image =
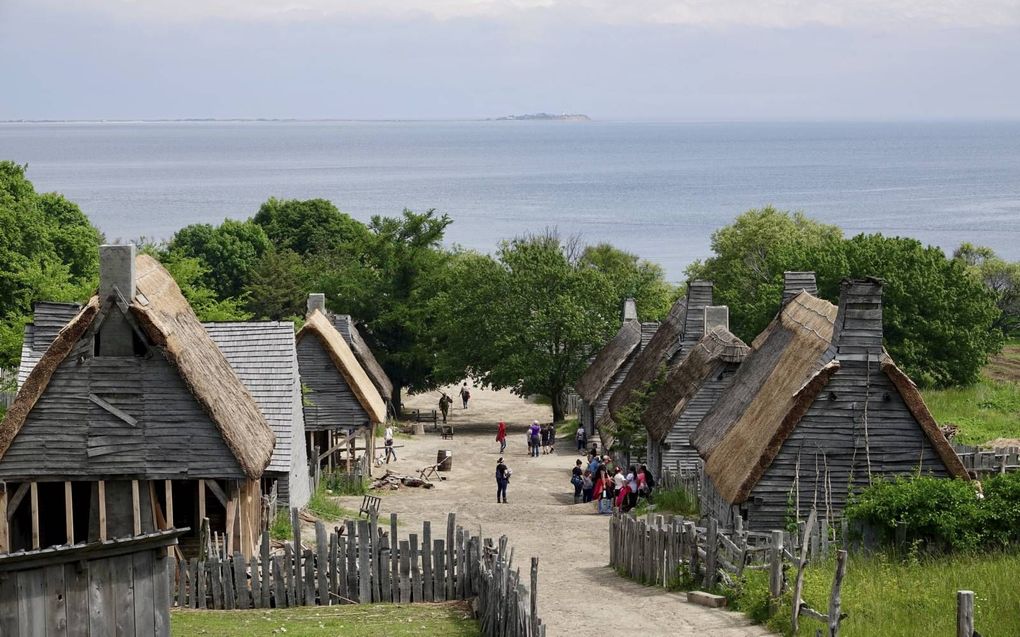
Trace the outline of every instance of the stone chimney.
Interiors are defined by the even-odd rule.
[[[628,298],[624,300],[623,313],[623,322],[632,321],[637,321],[638,317],[635,298]]]
[[[839,361],[877,361],[882,352],[883,346],[882,291],[883,284],[881,280],[869,277],[862,279],[844,279],[841,285],[841,291],[833,338],[837,348],[836,352]]]
[[[135,262],[135,247],[132,243],[125,245],[102,245],[99,249],[99,268],[100,272],[99,293],[100,302],[105,304],[112,298],[118,308],[120,298],[130,305],[136,295]],[[140,343],[136,343],[137,338],[128,318],[120,311],[114,309],[108,312],[95,337],[95,354],[99,356],[130,356],[140,353]]]
[[[728,306],[722,305],[716,306],[706,306],[704,309],[704,333],[707,334],[719,326],[729,330],[729,319]]]
[[[793,272],[789,271],[784,273],[784,287],[782,301],[783,307],[791,299],[796,296],[802,291],[806,291],[810,294],[817,296],[817,286],[814,272]]]
[[[695,280],[688,283],[687,306],[687,312],[683,330],[682,352],[685,352],[699,341],[705,333],[705,308],[712,305],[713,297],[713,282],[701,280]]]
[[[327,311],[325,303],[325,293],[309,293],[307,301],[307,314],[310,315],[317,309],[325,315]]]

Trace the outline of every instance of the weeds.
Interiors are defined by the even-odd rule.
[[[270,525],[269,530],[271,538],[278,540],[286,540],[293,537],[293,531],[288,510],[279,510],[273,519]]]

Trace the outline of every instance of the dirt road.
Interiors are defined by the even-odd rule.
[[[619,577],[608,566],[608,517],[596,515],[590,505],[573,504],[570,470],[577,458],[572,441],[560,441],[555,454],[528,458],[524,431],[533,418],[545,423],[551,419],[551,409],[523,401],[506,392],[483,391],[474,387],[468,409],[463,409],[455,387],[446,392],[456,399],[450,420],[455,428],[454,440],[443,440],[435,433],[399,440],[398,461],[389,465],[394,471],[408,474],[436,461],[437,449],[452,450],[453,466],[448,479],[430,490],[404,489],[384,495],[381,514],[398,513],[405,528],[412,528],[425,519],[432,520],[435,533],[442,537],[447,512],[456,512],[458,524],[491,538],[506,534],[524,566],[531,556],[539,556],[539,611],[550,637],[583,634],[595,629],[601,634],[632,634],[644,637],[677,636],[747,637],[770,634],[737,614],[711,610],[686,603],[684,596],[641,585]],[[494,439],[498,419],[508,422],[509,433],[505,461],[513,470],[507,504],[496,503],[494,471],[499,449]],[[411,397],[406,405],[431,409],[438,404],[439,393]],[[360,500],[348,497],[343,504],[356,510]]]

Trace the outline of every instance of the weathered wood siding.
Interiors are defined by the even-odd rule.
[[[217,427],[205,413],[176,371],[158,350],[153,349],[149,356],[94,357],[92,339],[86,336],[73,350],[55,372],[47,388],[27,418],[25,424],[0,462],[0,478],[8,481],[123,477],[146,478],[243,478],[244,474]],[[136,420],[135,425],[123,420],[89,399],[91,393]]]
[[[360,426],[370,426],[369,416],[332,360],[317,336],[310,334],[299,341],[297,348],[301,379],[306,390],[304,398],[305,431],[321,431],[329,429],[341,429],[352,430]]]
[[[823,389],[753,490],[747,503],[749,528],[756,530],[783,528],[786,522],[792,493],[794,511],[798,506],[798,493],[792,490],[799,473],[799,518],[803,518],[813,505],[817,505],[819,513],[838,515],[845,505],[850,484],[857,489],[869,484],[869,458],[871,476],[913,475],[919,472],[944,477],[949,475],[943,462],[889,379],[880,369],[877,360],[869,364],[862,361],[845,361]]]
[[[696,449],[691,445],[690,436],[706,415],[716,403],[721,395],[731,383],[738,365],[720,362],[701,386],[698,391],[677,419],[665,440],[668,445],[668,449],[664,446],[660,449],[662,468],[671,469],[694,470],[700,463],[700,457]]]
[[[593,423],[597,423],[608,410],[608,404],[614,393],[622,384],[640,351],[647,346],[658,327],[658,323],[644,321],[641,325],[641,341],[638,347],[633,350],[626,360],[620,367],[593,404]]]

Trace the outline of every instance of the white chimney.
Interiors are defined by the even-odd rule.
[[[624,302],[623,315],[623,322],[632,321],[637,321],[638,317],[635,299],[631,298],[627,298]]]
[[[116,292],[120,294],[126,302],[130,303],[135,295],[135,247],[132,243],[125,245],[102,245],[99,249],[99,266],[100,271],[99,292],[100,299],[104,301]]]
[[[310,293],[307,300],[307,313],[310,315],[317,309],[324,314],[326,314],[325,293]]]

